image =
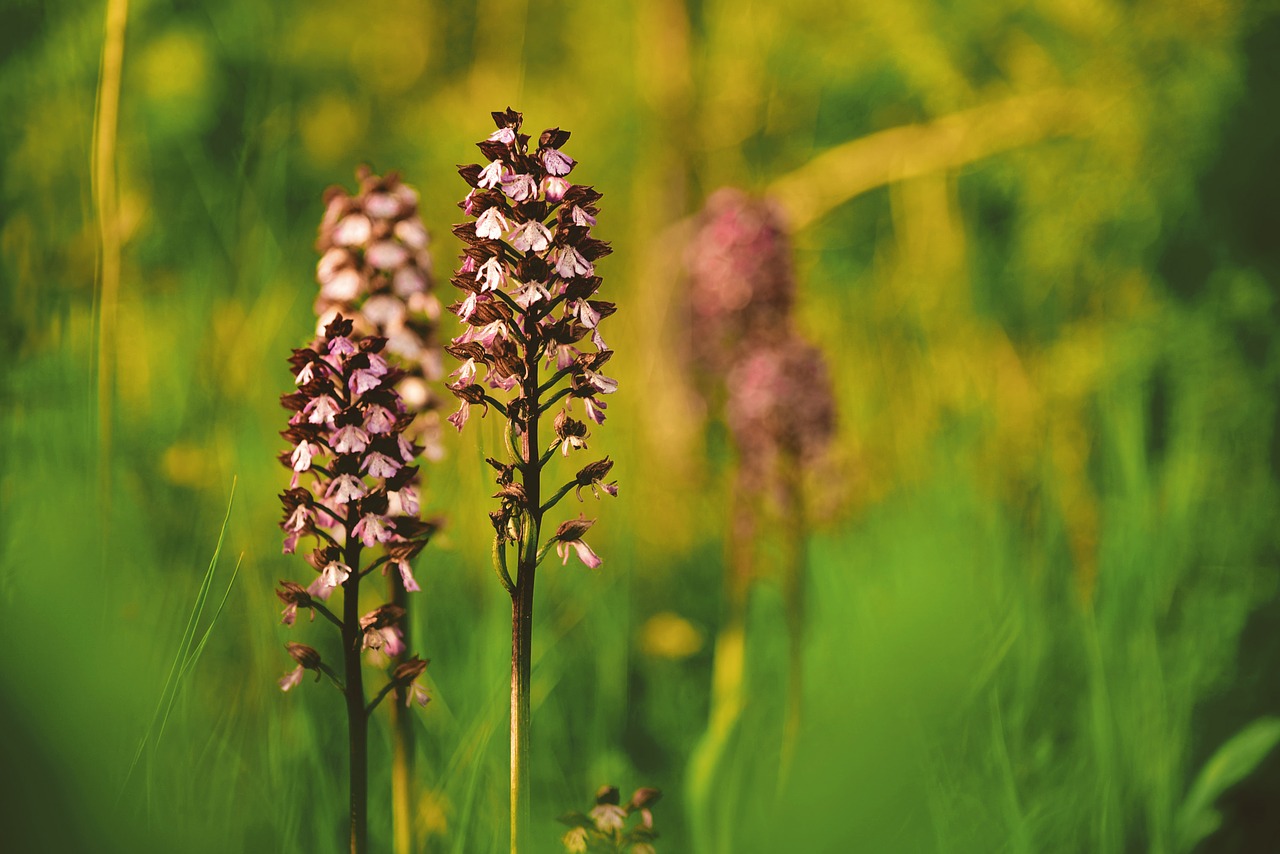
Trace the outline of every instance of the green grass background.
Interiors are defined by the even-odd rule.
[[[819,2],[435,0],[129,2],[116,151],[123,258],[113,352],[100,354],[99,224],[91,190],[94,115],[106,12],[102,2],[6,0],[0,38],[0,548],[0,827],[6,851],[337,852],[344,837],[344,723],[338,697],[323,683],[280,695],[286,638],[331,645],[323,623],[279,626],[275,579],[309,577],[300,560],[280,554],[276,495],[288,478],[277,462],[288,349],[308,337],[320,193],[365,161],[419,187],[441,279],[454,261],[458,163],[471,161],[492,109],[521,108],[531,128],[570,128],[578,178],[605,192],[598,231],[616,250],[600,268],[619,313],[607,324],[621,388],[591,446],[616,458],[622,497],[602,505],[592,541],[607,563],[597,572],[547,565],[539,586],[534,669],[534,836],[556,851],[558,813],[587,806],[597,785],[660,786],[660,852],[1223,852],[1268,850],[1279,835],[1280,761],[1268,751],[1279,735],[1280,412],[1280,214],[1280,22],[1274,2],[1164,0]],[[958,117],[963,133],[1004,134],[968,110],[1065,92],[1078,119],[1070,129],[935,165],[921,142],[895,147],[902,161],[933,164],[905,178],[871,148],[847,156],[881,178],[818,209],[793,196],[800,327],[830,358],[842,420],[835,448],[809,482],[816,518],[809,548],[805,720],[790,776],[776,780],[786,681],[785,625],[776,586],[766,578],[751,599],[744,712],[730,729],[708,731],[733,459],[722,430],[688,392],[677,227],[719,185],[766,190],[831,148],[893,128]],[[447,533],[420,558],[414,628],[434,700],[420,717],[418,839],[424,852],[490,852],[505,845],[508,604],[488,565],[486,456],[501,447],[493,418],[447,439],[448,459],[428,471],[424,505],[448,516]],[[389,846],[386,721],[372,732],[374,850]],[[713,740],[725,746],[712,768],[692,761]],[[769,531],[758,546],[768,566],[777,549]]]

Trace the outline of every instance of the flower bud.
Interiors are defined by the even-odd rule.
[[[389,627],[399,622],[406,613],[404,608],[393,604],[385,604],[360,617],[360,626],[365,629],[381,629]]]
[[[392,674],[392,682],[398,686],[407,686],[416,680],[425,670],[429,662],[415,656],[397,665]]]
[[[559,525],[552,539],[559,541],[567,542],[580,540],[582,536],[594,524],[595,520],[589,520],[580,517],[576,519],[566,520]]]
[[[286,649],[294,660],[305,669],[314,670],[319,670],[321,663],[320,654],[313,648],[305,644],[294,642],[285,642]]]

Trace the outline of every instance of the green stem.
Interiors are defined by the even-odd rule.
[[[349,739],[350,849],[353,854],[367,854],[367,740],[368,716],[365,707],[361,663],[362,631],[359,624],[359,598],[361,541],[352,532],[355,522],[354,513],[346,521],[346,547],[344,559],[352,571],[344,583],[343,643]]]
[[[340,631],[344,631],[344,623],[336,617],[329,609],[319,602],[313,599],[311,603],[308,607],[312,608],[334,624]]]
[[[394,689],[395,699],[390,708],[392,747],[392,818],[394,854],[412,854],[414,754],[412,710],[405,703],[407,687],[388,682],[366,710],[369,715],[388,692]],[[391,603],[405,609],[405,616],[401,618],[400,624],[406,651],[397,660],[404,661],[411,643],[409,598],[399,572],[388,572],[388,597]],[[374,568],[390,556],[385,556],[373,564]]]
[[[362,570],[361,575],[366,576],[370,574],[376,569],[389,562],[391,559],[390,555],[383,555]],[[397,601],[395,590],[396,584],[395,577],[389,576],[389,600],[398,605],[405,606],[405,603]]]
[[[535,348],[527,348],[525,352],[525,374],[522,393],[528,402],[519,458],[522,480],[526,493],[528,522],[518,560],[514,591],[512,595],[512,649],[510,735],[510,793],[511,853],[517,854],[526,837],[530,814],[529,759],[531,649],[537,549],[541,526],[540,465],[535,461],[539,446],[539,356]],[[531,339],[537,331],[535,318],[525,314],[526,335]]]
[[[560,400],[572,391],[572,387],[566,386],[560,390],[537,409],[539,415],[543,414],[547,411]]]
[[[801,724],[803,692],[803,652],[805,615],[804,578],[807,559],[807,518],[804,498],[803,465],[798,453],[786,448],[782,456],[781,470],[784,524],[788,558],[783,565],[782,592],[788,632],[788,678],[787,709],[783,732],[779,780],[780,788],[788,776]]]
[[[572,366],[559,370],[548,380],[539,387],[539,393],[544,394],[551,390],[559,381],[572,372]]]
[[[507,407],[499,401],[487,393],[483,395],[483,401],[496,409],[504,418],[508,417]]]
[[[345,695],[346,689],[336,673],[328,666],[321,662],[318,667],[319,671],[330,679],[336,688]]]
[[[541,516],[551,509],[577,484],[576,479],[563,485],[554,496],[542,505],[539,512]]]
[[[394,690],[396,686],[394,682],[388,681],[367,705],[365,708],[366,713],[371,715],[387,694]]]

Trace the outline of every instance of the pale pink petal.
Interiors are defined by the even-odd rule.
[[[388,240],[384,240],[376,243],[369,248],[366,253],[366,259],[374,268],[382,270],[388,270],[396,268],[404,264],[409,259],[409,252],[402,244]]]
[[[410,486],[406,486],[397,492],[392,494],[397,496],[403,514],[416,516],[420,510],[418,497],[415,490]]]
[[[339,246],[350,246],[363,244],[369,240],[372,232],[372,226],[370,221],[363,213],[355,213],[345,216],[336,226],[333,233],[333,242]]]
[[[402,467],[399,462],[381,453],[375,451],[367,456],[361,466],[361,471],[366,471],[371,476],[385,479],[393,476]]]
[[[395,420],[390,411],[384,407],[374,404],[366,408],[364,425],[366,430],[372,434],[383,434],[389,432],[395,424]]]
[[[492,188],[498,186],[501,182],[506,171],[504,163],[500,160],[496,160],[489,163],[479,174],[477,184],[482,188]]]
[[[393,290],[398,296],[405,298],[425,290],[426,282],[422,273],[414,266],[404,266],[397,270],[393,279]]]
[[[558,176],[548,176],[542,180],[542,190],[547,200],[554,202],[559,202],[568,190],[570,186],[569,182]]]
[[[551,238],[551,234],[543,224],[535,220],[531,220],[518,228],[512,234],[512,246],[519,251],[531,251],[540,252],[548,248]]]
[[[501,239],[510,226],[497,207],[491,207],[478,217],[475,228],[477,236],[483,239]],[[474,272],[474,261],[472,261],[472,268],[470,272]]]
[[[295,669],[277,681],[282,691],[286,692],[297,686],[302,681],[304,674],[304,668],[299,664]]]
[[[469,417],[471,405],[464,401],[458,410],[447,418],[448,422],[454,425],[458,432],[461,432]]]
[[[350,424],[341,428],[334,433],[332,439],[334,452],[342,454],[360,453],[364,451],[368,444],[370,437],[364,430],[357,426]]]
[[[568,543],[576,552],[579,559],[590,569],[597,569],[603,562],[601,558],[593,552],[591,548],[582,540],[576,540]]]
[[[420,588],[412,572],[408,562],[404,560],[399,560],[395,562],[401,578],[403,586],[406,592],[419,592]]]
[[[353,355],[357,352],[357,348],[351,340],[344,336],[337,336],[329,344],[328,349],[329,355],[342,356],[348,356]]]
[[[382,649],[391,657],[397,656],[404,652],[406,648],[400,628],[396,626],[390,626],[377,630],[381,633],[383,640]]]
[[[371,216],[383,219],[392,219],[401,212],[401,202],[397,197],[391,194],[382,192],[377,192],[366,195],[363,205],[365,211]]]
[[[394,230],[395,236],[406,245],[413,249],[421,249],[426,247],[428,243],[428,234],[422,223],[416,218],[402,220],[397,223]]]
[[[547,171],[550,175],[557,176],[567,175],[571,170],[575,162],[572,158],[557,149],[549,148],[542,151],[542,160]]]

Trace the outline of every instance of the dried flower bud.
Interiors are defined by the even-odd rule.
[[[360,622],[361,627],[367,629],[381,629],[398,623],[405,615],[405,608],[392,604],[385,604],[361,617]]]
[[[505,464],[493,458],[486,458],[486,462],[498,472],[496,479],[496,483],[500,485],[506,485],[512,483],[514,478],[515,468],[515,464]]]
[[[425,670],[429,662],[415,656],[397,665],[392,674],[392,681],[398,686],[407,686],[419,677]]]
[[[569,416],[567,412],[562,410],[557,415],[554,421],[554,427],[561,449],[562,455],[567,456],[570,449],[587,449],[586,439],[589,435],[586,424]]]
[[[286,649],[294,660],[305,669],[319,670],[321,663],[320,654],[313,648],[305,644],[294,642],[285,642]]]
[[[415,681],[424,671],[429,662],[414,655],[414,657],[398,665],[393,672],[391,679],[393,685],[400,689],[404,690],[405,704],[410,705],[415,702],[425,707],[430,699],[425,688]]]
[[[566,520],[559,525],[554,535],[555,540],[567,542],[580,539],[583,534],[593,525],[595,520],[590,520],[580,517],[576,519]]]
[[[649,807],[658,802],[662,798],[662,793],[659,789],[648,787],[643,787],[636,790],[633,794],[629,804],[629,809],[634,810]]]
[[[312,596],[306,589],[293,582],[281,580],[279,588],[275,591],[277,596],[286,606],[282,614],[282,624],[291,625],[295,622],[298,608],[312,608],[314,603]]]
[[[592,569],[598,568],[602,564],[602,560],[581,538],[595,521],[581,518],[568,520],[560,524],[552,539],[556,542],[556,552],[562,559],[562,564],[567,564],[569,551],[573,550],[585,566]]]
[[[576,475],[576,487],[575,492],[579,500],[582,500],[581,491],[583,487],[589,487],[595,496],[599,499],[601,490],[610,495],[616,497],[617,493],[616,481],[607,484],[603,481],[613,467],[613,462],[607,457],[584,466]]]
[[[300,585],[294,582],[280,580],[279,587],[275,592],[284,604],[308,607],[312,604],[312,596]]]
[[[502,500],[503,504],[518,508],[521,508],[527,504],[527,496],[523,484],[517,482],[513,482],[502,486],[493,496]]]

